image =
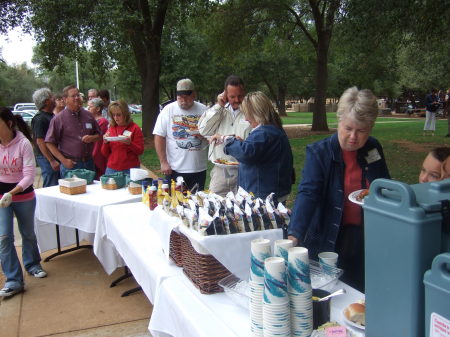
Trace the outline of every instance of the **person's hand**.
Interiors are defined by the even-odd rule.
[[[82,140],[83,143],[91,143],[92,141],[92,136],[90,135],[84,135],[81,140]]]
[[[71,169],[75,166],[76,162],[70,159],[66,158],[65,158],[63,162],[64,167],[68,168],[66,169]]]
[[[238,136],[235,136],[235,139],[241,141],[245,140],[244,139]]]
[[[109,142],[106,138],[110,136],[109,133],[109,129],[103,136],[103,141],[104,143],[108,143]]]
[[[12,197],[11,193],[7,192],[8,193],[4,193],[2,198],[0,200],[0,206],[1,208],[5,208],[9,206],[11,206],[10,205],[12,201]]]
[[[222,92],[222,93],[217,96],[217,104],[218,104],[223,107],[225,106],[228,101],[227,96],[225,91]]]
[[[170,175],[172,174],[172,170],[169,164],[170,163],[161,163],[161,172],[165,175]]]
[[[219,144],[223,143],[223,136],[219,134],[214,134],[214,135],[210,137],[209,142],[211,144]]]
[[[54,172],[55,171],[59,171],[60,167],[60,163],[56,160],[55,161],[54,159],[50,161],[50,164]]]
[[[293,236],[289,235],[288,238],[288,239],[293,241],[293,245],[294,247],[298,245],[299,241],[298,243],[298,239]]]

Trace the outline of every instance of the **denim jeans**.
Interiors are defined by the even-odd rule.
[[[43,180],[43,187],[46,187],[58,185],[58,180],[60,176],[60,171],[54,171],[51,166],[49,162],[44,156],[40,155],[36,155],[36,160],[38,164],[41,169],[41,172]]]
[[[4,208],[0,208],[0,258],[3,272],[6,277],[6,281],[5,286],[12,289],[18,289],[23,287],[24,283],[23,273],[14,244],[13,214],[16,216],[20,233],[22,237],[22,256],[23,264],[26,270],[31,273],[37,268],[41,268],[40,263],[41,259],[37,244],[37,240],[34,230],[34,219],[36,200],[35,198],[31,200],[20,202],[14,202],[8,207]]]
[[[107,167],[105,171],[105,174],[113,174],[119,172],[123,172],[125,174],[130,175],[130,169],[120,170],[115,170],[108,167]],[[139,166],[135,168],[140,168],[140,166]]]
[[[60,174],[61,178],[64,178],[67,171],[77,169],[86,169],[88,170],[95,171],[95,166],[93,160],[94,159],[91,159],[85,162],[76,162],[76,163],[73,168],[66,168],[61,162],[60,167]]]

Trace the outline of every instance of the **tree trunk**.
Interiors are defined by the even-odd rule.
[[[287,87],[286,89],[286,85],[282,84],[281,83],[278,87],[278,93],[277,106],[280,117],[286,117],[287,115],[286,110],[286,106],[285,102]]]
[[[315,109],[313,115],[312,127],[311,131],[328,131],[327,119],[325,105],[326,101],[326,97],[328,82],[328,68],[327,64],[328,58],[328,47],[329,49],[328,37],[324,36],[327,33],[318,33],[317,55],[316,70],[316,79],[315,104],[314,103]]]
[[[145,63],[147,68],[144,76],[141,77],[142,81],[142,130],[145,137],[152,137],[154,128],[159,112],[159,86],[160,64],[159,52],[157,57],[154,55],[146,60]]]

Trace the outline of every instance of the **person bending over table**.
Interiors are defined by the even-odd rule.
[[[447,173],[449,163],[448,158],[450,155],[450,147],[437,147],[430,151],[424,160],[419,176],[419,183],[425,183],[429,182],[440,181],[444,179],[449,177],[450,171]],[[447,171],[445,170],[447,165]]]
[[[0,155],[2,159],[0,163],[0,258],[2,269],[6,277],[6,283],[0,291],[0,297],[10,297],[24,290],[24,279],[21,265],[14,244],[13,217],[17,218],[18,227],[22,237],[22,258],[24,267],[30,275],[39,278],[47,277],[47,273],[43,270],[40,263],[41,259],[34,230],[34,217],[36,201],[33,186],[36,169],[35,160],[31,143],[32,138],[27,126],[20,115],[13,115],[8,108],[0,107]]]
[[[225,154],[233,156],[239,162],[238,175],[238,185],[260,198],[264,198],[273,192],[279,201],[285,201],[290,193],[293,180],[293,158],[289,140],[282,126],[281,120],[268,97],[263,92],[250,92],[244,98],[241,105],[241,111],[253,129],[245,140],[237,136],[224,136],[216,133],[211,139],[217,143],[225,143],[224,150]]]
[[[130,174],[130,168],[140,168],[140,162],[139,157],[144,151],[144,137],[141,129],[137,124],[132,121],[128,106],[124,100],[119,100],[110,103],[108,110],[108,114],[110,118],[110,126],[104,136],[104,142],[101,150],[103,155],[108,158],[105,174],[110,174],[119,172]],[[107,137],[120,137],[120,140],[109,141]]]
[[[369,188],[370,183],[377,178],[390,178],[382,148],[378,141],[370,136],[378,113],[377,101],[371,90],[360,90],[353,87],[346,90],[339,100],[337,113],[338,125],[337,133],[306,147],[306,158],[296,200],[294,205],[288,232],[289,237],[297,245],[303,246],[309,249],[310,258],[317,259],[317,253],[325,251],[335,251],[339,254],[338,267],[345,269],[341,280],[364,293],[364,226],[362,208],[348,200],[348,195],[356,190]]]

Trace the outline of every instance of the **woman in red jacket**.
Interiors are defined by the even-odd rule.
[[[140,168],[139,156],[144,152],[144,138],[140,127],[132,121],[128,106],[124,100],[119,100],[111,103],[108,108],[108,114],[110,118],[110,126],[104,136],[104,142],[101,150],[103,155],[108,158],[105,174],[109,174],[117,172],[130,173],[130,168]]]

